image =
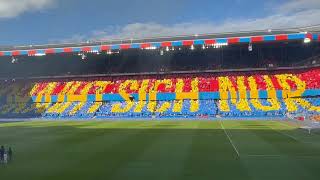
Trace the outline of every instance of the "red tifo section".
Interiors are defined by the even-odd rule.
[[[212,74],[208,75],[204,74],[196,75],[172,75],[161,78],[164,79],[170,79],[172,83],[172,87],[171,85],[160,84],[158,88],[158,92],[163,93],[170,93],[175,92],[176,84],[178,79],[182,79],[184,83],[183,92],[190,92],[192,88],[192,81],[195,77],[198,78],[198,84],[199,92],[219,92],[219,77],[227,76],[231,81],[236,89],[237,91],[237,77],[242,76],[244,77],[244,83],[248,90],[250,89],[248,82],[248,77],[251,76],[256,80],[257,86],[259,90],[266,90],[267,86],[263,76],[265,75],[269,76],[276,90],[282,90],[282,87],[280,86],[276,77],[277,74],[285,74],[288,72],[267,73],[269,72],[258,72],[254,73],[234,73]],[[102,92],[105,93],[118,93],[119,87],[124,82],[128,79],[137,80],[140,88],[143,80],[149,80],[148,87],[146,91],[148,92],[152,89],[157,77],[147,76],[142,78],[132,77],[121,77],[112,79],[108,78],[103,78],[99,80],[104,81],[110,81],[110,84],[106,86]],[[297,71],[294,75],[306,82],[306,89],[320,89],[320,69],[312,69],[305,71]],[[51,95],[56,95],[67,89],[65,89],[67,82],[63,81],[56,81],[57,83],[54,88]],[[73,94],[81,94],[82,91],[91,80],[86,80],[84,81],[78,81],[79,84]],[[46,88],[49,82],[42,82],[37,88],[34,95]],[[89,89],[88,94],[96,94],[98,87],[92,85]],[[137,93],[137,90],[131,90],[130,85],[125,88],[128,93]],[[290,85],[292,89],[296,88],[295,82],[288,80],[288,84]],[[76,81],[71,84],[75,85]]]

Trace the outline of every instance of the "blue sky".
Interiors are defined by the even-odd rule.
[[[162,36],[232,31],[263,29],[302,26],[314,24],[320,24],[320,0],[226,0],[221,1],[209,0],[99,0],[0,0],[0,45],[42,44],[44,43],[67,42],[76,42],[90,40],[99,40],[140,38],[154,36]]]

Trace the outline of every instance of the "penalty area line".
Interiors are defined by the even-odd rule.
[[[220,121],[220,125],[228,139],[234,150],[239,158],[240,158],[240,154],[237,148],[230,137],[223,125],[220,119],[219,123]]]
[[[285,155],[280,155],[272,154],[274,155],[270,154],[269,155],[267,154],[251,154],[247,155],[242,155],[242,157],[249,157],[264,158],[286,158],[289,156]],[[316,158],[320,157],[319,155],[310,155],[296,154],[298,155],[293,155],[293,157],[298,158]]]
[[[283,135],[287,137],[296,141],[300,142],[301,141],[297,138],[293,136],[283,132],[280,130],[278,130],[270,126],[268,126],[268,127],[276,132],[278,132],[278,133]]]
[[[274,121],[276,122],[283,126],[285,126],[289,128],[294,128],[297,126],[289,125],[286,123],[284,123],[288,121]]]
[[[250,157],[261,157],[270,158],[274,158],[283,157],[283,155],[274,155],[268,154],[270,155],[266,154],[250,154],[245,156]]]
[[[300,139],[298,138],[306,138],[304,137],[299,137],[301,136],[296,137],[283,132],[278,131],[280,132],[278,133],[281,133],[298,141],[302,142],[306,144],[314,144],[317,142],[307,141],[303,141]],[[280,124],[280,125],[288,127],[292,127],[283,122],[279,122]],[[301,127],[297,127],[297,131],[298,129],[299,131],[304,133],[305,135],[306,133]],[[310,135],[317,135],[317,134],[310,132],[309,136]]]

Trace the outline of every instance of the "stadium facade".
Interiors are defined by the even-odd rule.
[[[251,32],[232,34],[198,35],[194,36],[122,41],[85,43],[79,44],[9,47],[2,48],[0,52],[1,87],[0,98],[0,118],[65,118],[69,119],[90,118],[115,119],[132,118],[136,119],[147,118],[211,118],[257,118],[261,119],[284,118],[289,114],[308,114],[318,118],[320,111],[320,37],[318,32],[270,31],[266,32]]]

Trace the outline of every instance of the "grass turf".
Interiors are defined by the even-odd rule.
[[[117,179],[122,180],[126,179],[135,180],[147,179],[158,180],[218,179],[257,180],[280,180],[288,179],[292,180],[311,179],[319,180],[320,176],[320,134],[314,133],[310,135],[287,123],[272,121],[148,121],[117,121],[99,122],[95,121],[79,122],[72,121],[60,122],[53,122],[44,121],[40,122],[0,123],[0,145],[12,146],[14,150],[14,161],[5,166],[0,164],[0,179],[19,180],[23,179],[42,180],[50,180]]]

